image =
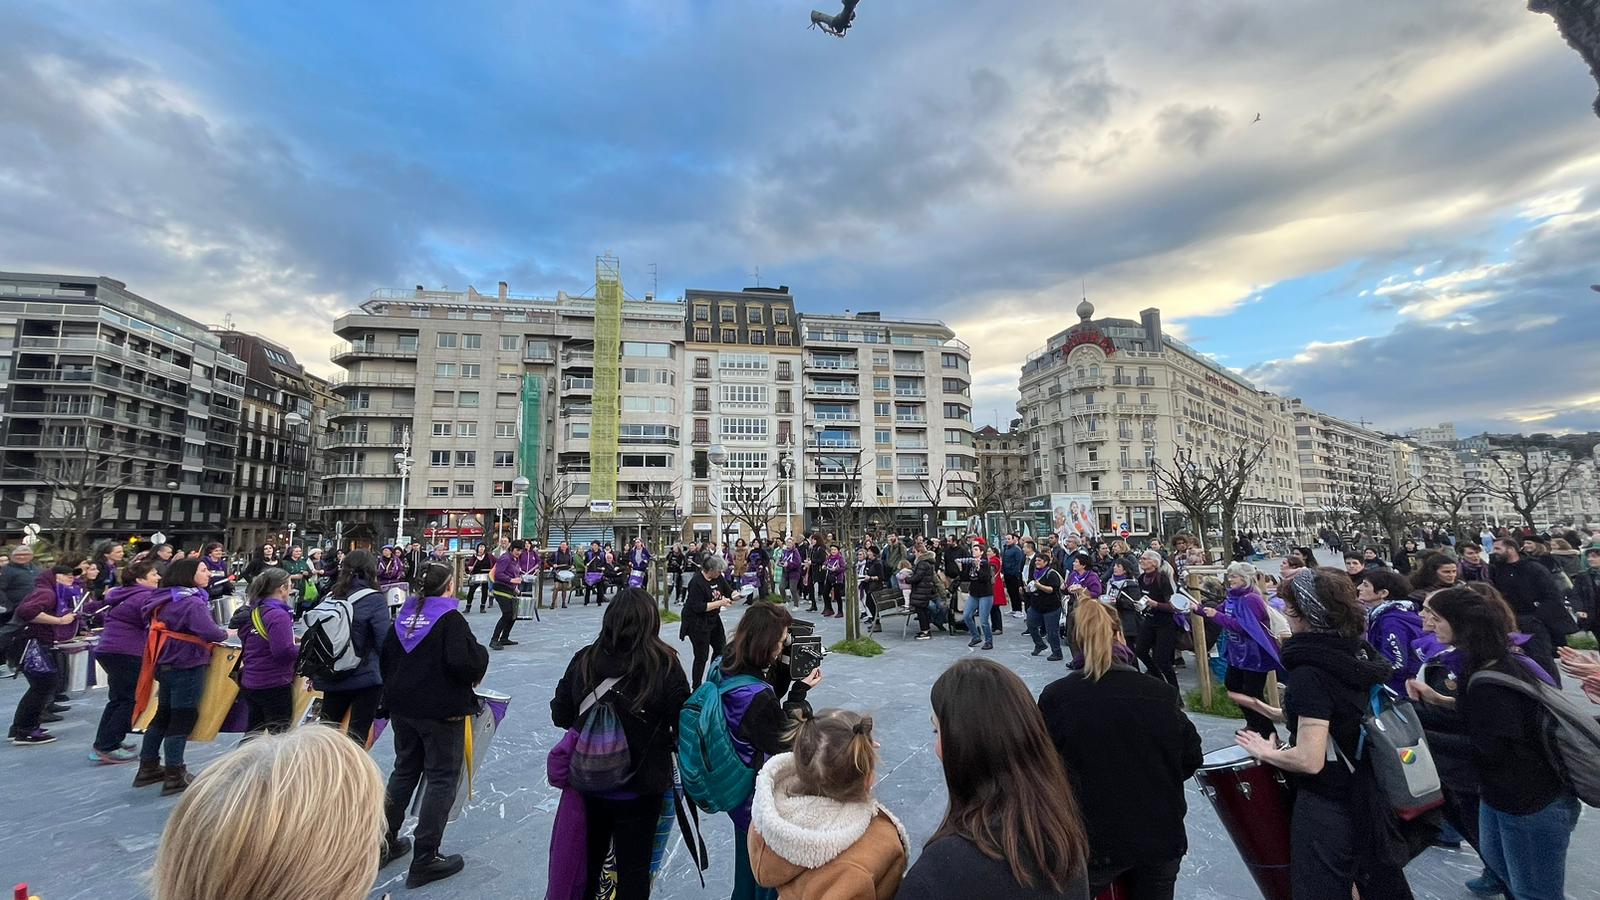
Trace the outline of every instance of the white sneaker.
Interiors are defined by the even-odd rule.
[[[1010,616],[1015,619],[1020,619],[1025,618],[1025,613],[1021,611],[1013,611]]]

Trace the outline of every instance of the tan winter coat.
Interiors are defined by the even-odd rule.
[[[771,757],[758,774],[752,805],[752,821],[748,839],[751,868],[756,881],[766,887],[778,889],[781,900],[888,900],[895,896],[907,868],[909,841],[901,822],[873,800],[845,803],[821,797],[794,794],[794,760],[791,752]]]

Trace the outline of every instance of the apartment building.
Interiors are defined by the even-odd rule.
[[[342,400],[327,380],[308,373],[306,381],[310,393],[312,412],[309,426],[310,448],[310,461],[307,473],[307,511],[303,528],[307,545],[315,546],[333,542],[336,547],[342,538],[337,517],[330,517],[325,514],[326,477],[328,472],[328,446],[333,434],[332,417],[336,409],[342,405]]]
[[[1508,492],[1517,491],[1525,498],[1530,489],[1542,497],[1534,513],[1539,526],[1580,525],[1600,521],[1600,480],[1594,455],[1579,457],[1574,465],[1572,454],[1564,450],[1539,448],[1526,451],[1529,467],[1533,473],[1529,482],[1522,486],[1516,477],[1523,467],[1523,451],[1497,448],[1485,450],[1462,450],[1456,456],[1463,476],[1468,482],[1495,486],[1501,493],[1480,492],[1469,496],[1466,508],[1470,518],[1494,525],[1521,526],[1524,520],[1507,498]],[[1558,473],[1567,473],[1570,465],[1571,473],[1555,490]]]
[[[957,534],[968,526],[968,484],[976,477],[977,457],[972,421],[970,350],[942,321],[884,317],[875,311],[841,315],[802,313],[804,395],[803,472],[807,528],[822,527],[835,520],[841,505],[858,498],[861,517],[868,528],[913,533]]]
[[[712,539],[721,523],[720,542],[763,536],[787,535],[799,530],[803,514],[800,448],[796,437],[800,432],[802,354],[799,323],[793,299],[786,286],[726,291],[691,289],[685,295],[683,330],[685,369],[682,376],[683,428],[690,436],[691,453],[683,455],[682,480],[687,498],[686,533],[697,540]]]
[[[1390,493],[1397,485],[1394,452],[1389,438],[1360,424],[1315,411],[1298,399],[1286,401],[1293,416],[1296,451],[1308,522],[1340,524],[1349,514],[1357,500],[1371,489]]]
[[[245,362],[246,373],[235,464],[234,492],[231,501],[227,541],[228,547],[247,551],[270,541],[281,547],[295,530],[303,539],[308,521],[317,509],[309,502],[314,412],[312,378],[287,348],[260,335],[224,328],[213,329],[226,351]]]
[[[1454,446],[1458,439],[1454,424],[1450,422],[1444,422],[1434,426],[1429,426],[1410,429],[1405,432],[1405,437],[1412,441],[1441,446],[1449,448]]]
[[[235,453],[247,370],[204,325],[128,290],[124,283],[105,277],[0,272],[0,465],[0,519],[8,529],[37,523],[45,540],[61,542],[51,529],[78,530],[92,539],[164,533],[169,541],[188,548],[224,537],[235,475]]]
[[[1300,478],[1291,443],[1291,415],[1283,400],[1263,391],[1162,331],[1159,309],[1145,309],[1138,320],[1094,317],[1094,306],[1086,300],[1077,306],[1078,323],[1050,337],[1022,366],[1020,392],[1021,433],[1031,460],[1030,485],[1038,508],[1048,509],[1051,495],[1062,495],[1086,507],[1087,518],[1099,531],[1122,530],[1142,536],[1163,528],[1176,530],[1181,513],[1159,500],[1156,466],[1170,466],[1181,447],[1199,464],[1226,457],[1243,447],[1268,446],[1267,453],[1249,480],[1238,514],[1240,529],[1260,533],[1295,533],[1301,526]]]
[[[1453,494],[1462,483],[1460,470],[1455,453],[1441,442],[1425,441],[1420,437],[1391,436],[1389,438],[1394,484],[1416,486],[1407,501],[1406,510],[1421,521],[1436,523],[1448,521],[1449,514],[1446,505],[1441,502]],[[1438,433],[1434,428],[1407,431],[1407,435],[1416,435],[1418,431]]]
[[[980,481],[998,479],[1022,485],[1032,479],[1027,437],[1015,427],[1018,423],[1014,422],[1012,430],[1002,432],[993,426],[983,426],[974,432],[978,463],[977,476]]]
[[[345,402],[333,414],[325,517],[342,521],[346,542],[380,544],[401,536],[469,545],[489,535],[540,534],[539,493],[546,490],[565,501],[551,524],[550,539],[625,541],[640,531],[643,523],[640,495],[673,486],[681,472],[679,378],[682,361],[684,312],[681,304],[624,298],[614,259],[597,263],[596,297],[513,295],[503,281],[493,296],[475,291],[379,290],[333,325],[344,342],[331,349],[331,359],[344,370],[332,383]],[[533,485],[526,495],[515,490],[518,475]]]

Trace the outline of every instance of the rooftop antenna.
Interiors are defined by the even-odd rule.
[[[652,282],[652,296],[659,297],[658,264],[653,262],[650,265],[650,270]]]
[[[234,330],[234,321],[231,312],[224,315],[223,323],[224,329],[230,331]]]
[[[760,266],[758,264],[752,274],[756,288],[761,286],[760,270]]]

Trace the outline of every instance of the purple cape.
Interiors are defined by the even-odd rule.
[[[1244,604],[1243,599],[1252,592],[1259,598],[1259,592],[1250,591],[1235,598],[1231,588],[1229,594],[1230,599],[1237,599],[1237,604],[1241,614],[1235,617],[1245,634],[1262,649],[1266,656],[1270,658],[1276,670],[1280,673],[1287,672],[1281,662],[1277,641],[1268,633],[1260,620]]]
[[[429,633],[434,625],[447,613],[456,609],[458,601],[450,597],[430,597],[419,601],[414,597],[408,599],[401,609],[394,626],[396,634],[405,652],[411,653]]]

